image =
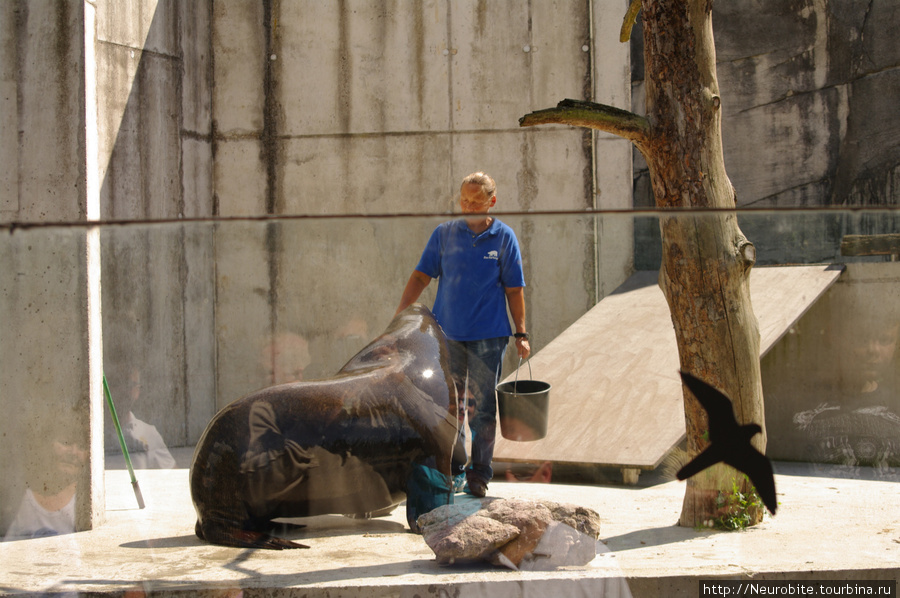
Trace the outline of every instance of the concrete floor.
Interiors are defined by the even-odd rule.
[[[94,595],[213,596],[509,596],[699,596],[699,579],[831,580],[897,580],[900,573],[900,484],[866,470],[852,472],[855,478],[842,477],[841,468],[776,463],[779,513],[744,532],[699,531],[676,526],[684,493],[684,483],[644,477],[638,487],[492,482],[488,496],[549,499],[583,505],[598,510],[604,523],[598,556],[589,566],[548,572],[518,572],[485,566],[440,567],[420,536],[407,532],[403,507],[387,518],[365,521],[329,516],[306,519],[307,529],[287,535],[311,546],[310,550],[276,551],[235,549],[205,544],[193,536],[194,512],[188,491],[187,469],[137,471],[138,479],[147,507],[139,510],[125,469],[107,469],[107,520],[99,529],[70,535],[0,543],[0,595],[51,592]]]

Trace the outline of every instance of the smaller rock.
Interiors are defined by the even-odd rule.
[[[600,535],[600,515],[594,510],[569,503],[558,503],[547,500],[538,501],[549,509],[554,520],[568,525],[572,528],[595,539],[599,539]]]

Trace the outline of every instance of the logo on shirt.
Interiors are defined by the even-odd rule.
[[[488,259],[497,260],[499,259],[498,255],[498,251],[494,250],[490,251],[485,255],[483,259]]]

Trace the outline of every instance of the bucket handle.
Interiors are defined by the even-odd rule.
[[[513,389],[514,394],[517,394],[517,388],[519,368],[521,367],[522,361],[522,357],[519,357],[519,361],[517,366],[515,380],[514,384]],[[531,369],[530,360],[527,361],[529,372],[529,376],[533,381],[533,374]]]

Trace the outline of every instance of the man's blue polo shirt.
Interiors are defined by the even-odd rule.
[[[416,270],[439,280],[433,312],[449,340],[465,341],[508,336],[512,333],[507,313],[505,287],[525,287],[520,249],[512,228],[494,218],[488,229],[477,235],[471,231],[463,219],[442,223],[433,232],[424,250]]]

